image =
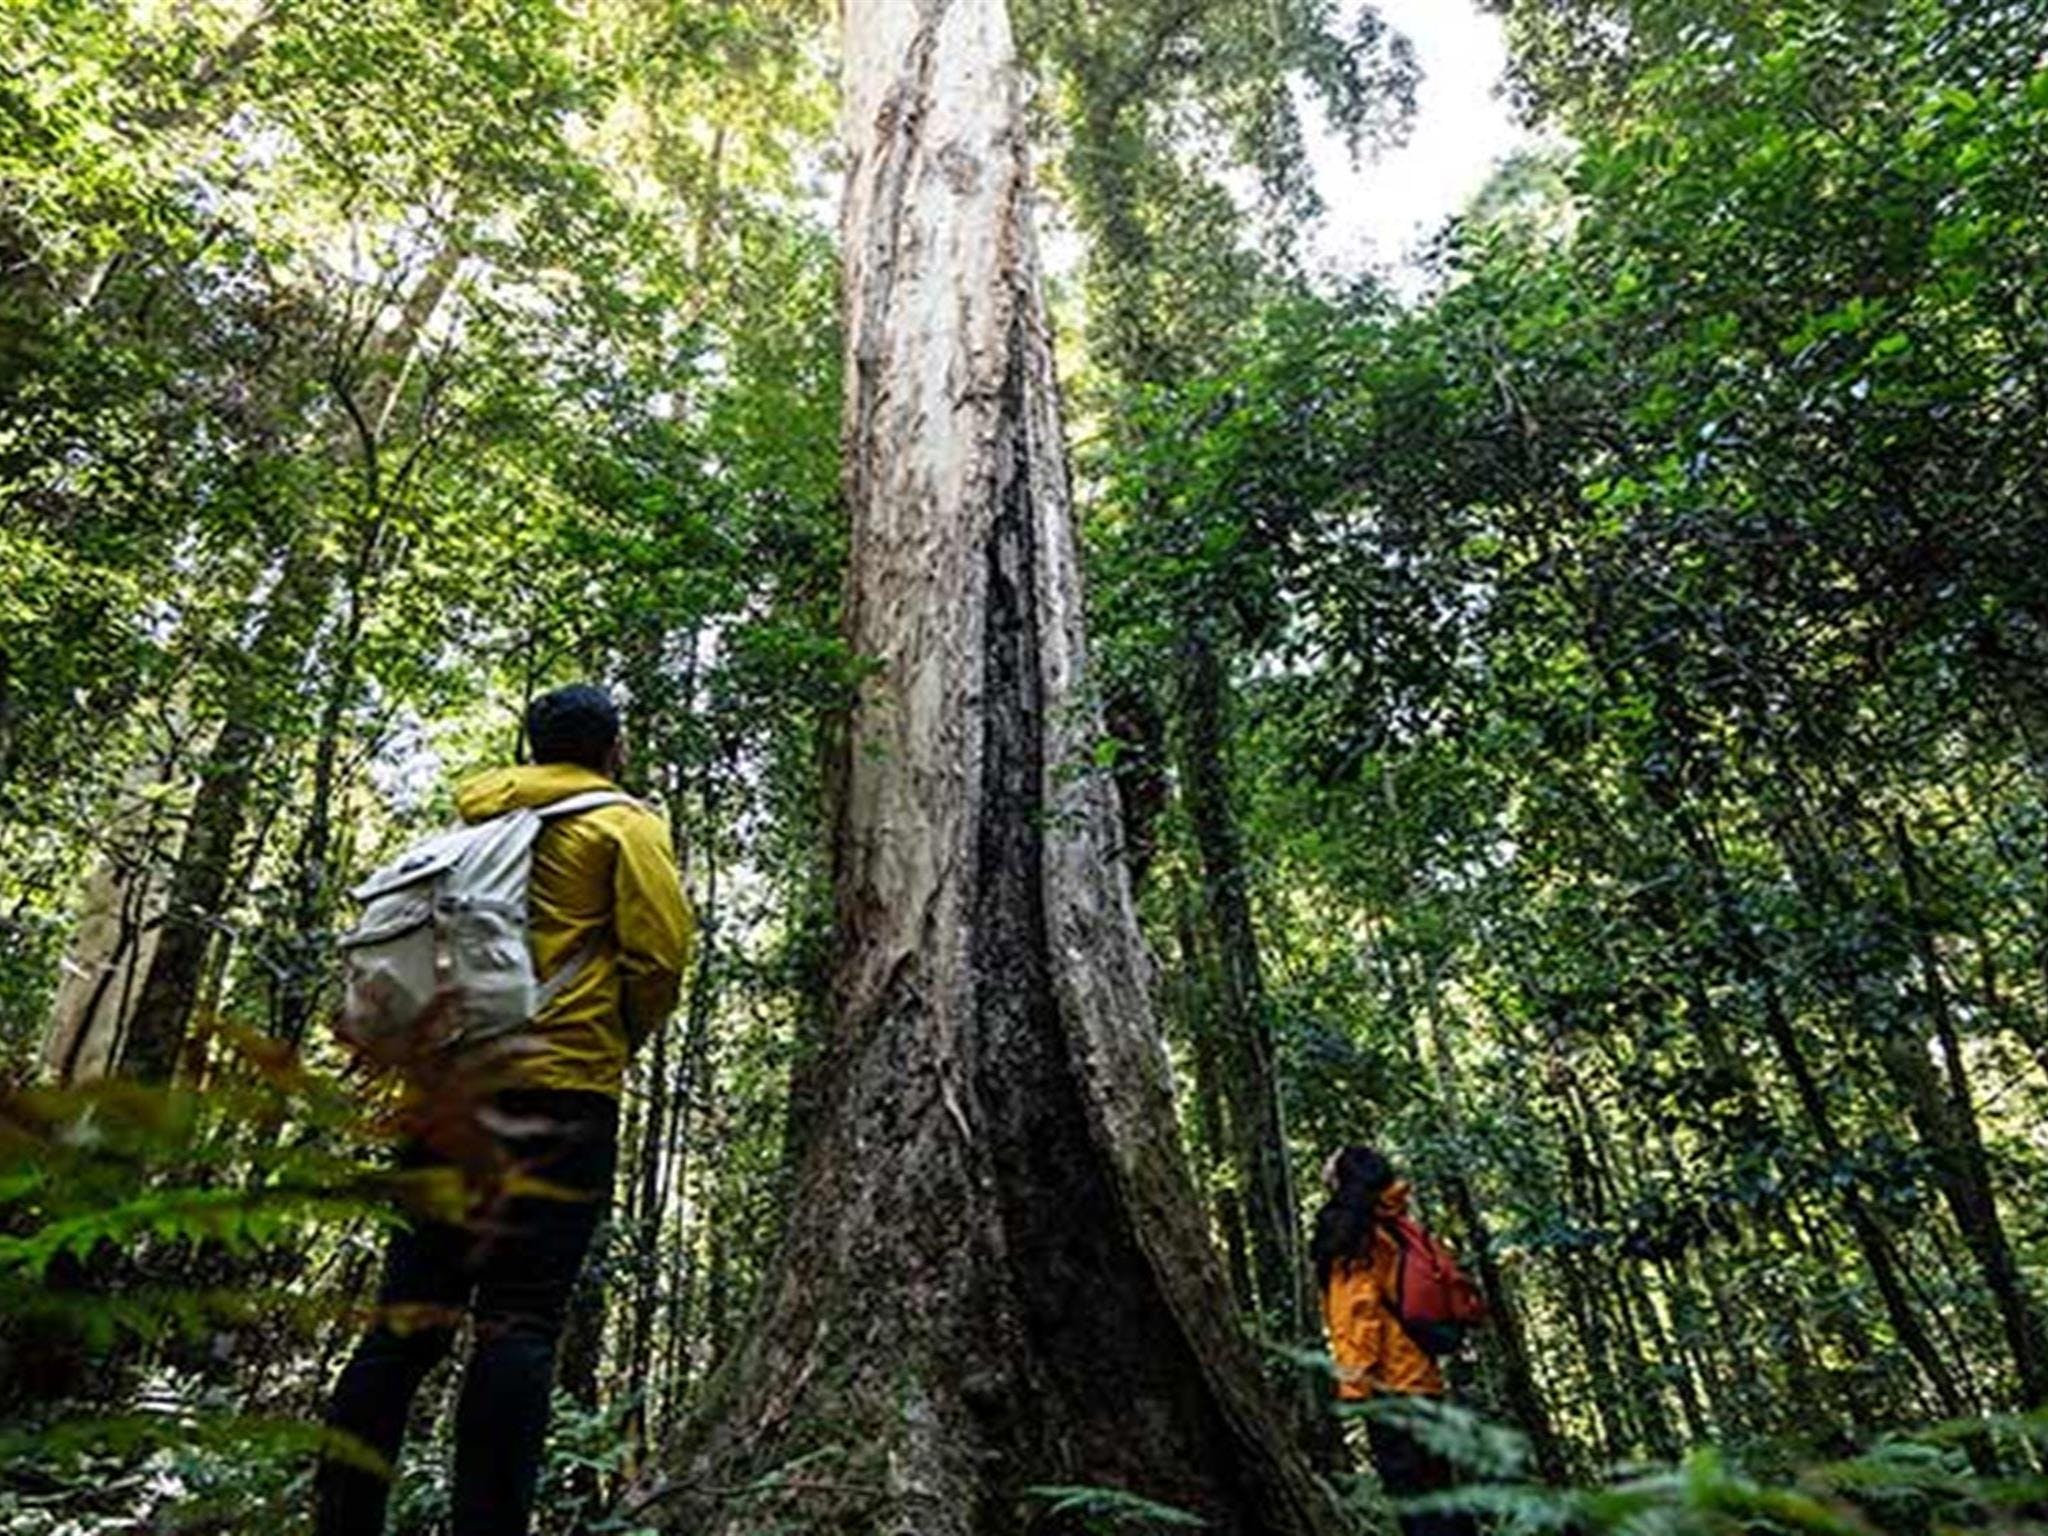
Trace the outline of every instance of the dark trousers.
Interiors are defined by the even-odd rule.
[[[512,1090],[496,1096],[495,1108],[517,1124],[502,1140],[522,1171],[578,1194],[573,1199],[515,1195],[471,1227],[424,1220],[394,1236],[387,1251],[376,1325],[360,1343],[336,1385],[326,1420],[396,1465],[413,1399],[428,1372],[451,1351],[459,1314],[469,1312],[474,1330],[456,1416],[453,1536],[527,1536],[547,1423],[556,1345],[570,1298],[596,1227],[608,1208],[616,1159],[617,1103],[604,1095],[554,1090]],[[325,1458],[316,1475],[317,1536],[382,1536],[389,1486],[382,1476]],[[429,1167],[438,1159],[414,1147],[401,1154],[401,1167]]]
[[[1444,1457],[1426,1447],[1411,1432],[1391,1423],[1367,1420],[1368,1442],[1374,1469],[1388,1497],[1396,1502],[1451,1490],[1460,1481],[1456,1468]],[[1478,1521],[1467,1513],[1412,1513],[1396,1511],[1401,1536],[1478,1536]]]

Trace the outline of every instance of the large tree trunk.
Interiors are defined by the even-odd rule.
[[[1100,720],[1084,688],[1080,593],[1053,373],[1031,224],[1032,192],[1008,20],[1000,0],[849,0],[844,9],[849,167],[845,230],[849,360],[846,487],[853,522],[849,638],[878,668],[853,716],[841,770],[835,843],[840,960],[820,1122],[808,1144],[783,1252],[677,1483],[646,1504],[679,1530],[1022,1531],[1034,1483],[1115,1487],[1199,1512],[1219,1532],[1334,1532],[1337,1516],[1281,1432],[1236,1324],[1182,1163],[1107,777],[1088,768]]]

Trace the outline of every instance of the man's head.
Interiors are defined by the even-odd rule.
[[[606,690],[587,684],[573,684],[539,696],[529,704],[525,718],[525,733],[531,758],[538,764],[572,763],[615,778],[624,765],[624,738],[618,709]]]

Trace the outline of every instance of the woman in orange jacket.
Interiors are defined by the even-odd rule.
[[[1322,1170],[1327,1199],[1317,1214],[1311,1249],[1336,1373],[1338,1398],[1354,1402],[1382,1395],[1442,1398],[1446,1386],[1436,1360],[1403,1328],[1389,1301],[1396,1285],[1399,1250],[1387,1223],[1407,1213],[1410,1190],[1383,1155],[1369,1147],[1349,1146],[1332,1155]],[[1398,1500],[1446,1490],[1457,1482],[1453,1465],[1398,1425],[1370,1418],[1365,1422],[1372,1462],[1387,1495]],[[1403,1515],[1398,1520],[1404,1536],[1467,1536],[1477,1528],[1469,1515]]]

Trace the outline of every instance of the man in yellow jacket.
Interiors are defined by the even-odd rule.
[[[543,1007],[512,1053],[493,1066],[492,1123],[512,1163],[551,1186],[549,1195],[509,1198],[476,1226],[422,1220],[395,1235],[387,1252],[376,1325],[362,1341],[337,1384],[326,1421],[396,1466],[413,1397],[427,1374],[451,1349],[460,1315],[471,1315],[474,1336],[456,1413],[453,1536],[526,1536],[545,1435],[556,1341],[591,1239],[609,1204],[617,1147],[618,1102],[631,1051],[674,1012],[694,934],[665,824],[645,806],[621,800],[549,820],[533,847],[528,927],[536,974],[544,980],[574,966],[568,981]],[[614,787],[626,757],[617,707],[601,689],[578,684],[535,699],[525,717],[532,764],[488,771],[458,787],[457,811],[469,823]],[[379,1536],[384,1528],[387,1480],[330,1456],[316,1477],[317,1536]],[[424,1169],[443,1160],[423,1144],[402,1150],[401,1166]]]

